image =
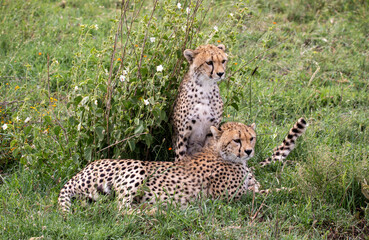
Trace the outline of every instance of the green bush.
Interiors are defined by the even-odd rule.
[[[11,74],[21,77],[25,77],[26,81],[18,84],[12,94],[14,99],[19,99],[11,110],[3,114],[4,122],[9,127],[3,131],[3,154],[11,163],[20,160],[21,164],[55,178],[68,176],[87,163],[100,158],[133,158],[147,160],[168,160],[172,158],[171,129],[169,118],[179,84],[188,68],[183,56],[183,51],[187,48],[193,49],[202,44],[217,44],[221,42],[232,49],[236,42],[237,29],[248,14],[248,9],[241,4],[237,4],[237,11],[213,24],[207,15],[210,5],[206,5],[199,1],[180,5],[173,1],[156,1],[148,5],[143,1],[137,1],[124,5],[120,5],[113,19],[101,29],[99,25],[93,23],[77,25],[78,34],[72,57],[54,57],[51,49],[35,51],[33,55],[34,63],[17,67]],[[236,85],[228,88],[226,104],[237,110],[243,90]],[[242,69],[242,60],[239,66],[230,62],[227,74],[232,75],[227,85],[237,81],[238,76],[251,73],[253,69]],[[37,6],[26,3],[21,7],[29,8],[31,12],[37,12]],[[107,31],[110,27],[107,37],[100,39],[100,31]],[[35,74],[43,75],[41,83],[36,82]],[[93,39],[99,39],[102,44],[94,44]],[[237,59],[237,55],[233,54],[232,58]],[[41,20],[34,16],[34,21]],[[3,69],[4,74],[9,70]]]

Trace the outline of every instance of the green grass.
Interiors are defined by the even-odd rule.
[[[369,212],[368,201],[361,192],[363,180],[369,181],[369,40],[369,5],[367,1],[288,1],[251,0],[244,3],[227,1],[214,4],[204,1],[197,19],[205,16],[200,32],[185,47],[193,48],[208,41],[215,44],[219,41],[226,45],[230,60],[226,74],[232,77],[220,84],[225,106],[224,121],[231,120],[257,124],[258,137],[255,156],[249,163],[264,188],[283,187],[295,188],[292,192],[271,193],[266,196],[247,196],[240,202],[200,199],[183,210],[173,207],[153,214],[139,213],[124,215],[117,213],[115,201],[110,199],[85,206],[79,203],[74,204],[74,212],[65,222],[57,209],[57,196],[63,184],[90,161],[102,157],[137,156],[160,160],[170,157],[168,141],[162,143],[169,108],[180,78],[188,68],[184,62],[179,62],[181,69],[177,75],[169,76],[177,61],[184,37],[178,30],[177,38],[169,38],[172,26],[182,26],[185,20],[176,8],[176,2],[167,2],[168,9],[160,4],[153,20],[157,28],[150,28],[150,36],[156,36],[156,46],[148,42],[144,52],[152,61],[146,61],[142,71],[145,81],[142,85],[132,76],[130,86],[124,89],[119,81],[112,81],[116,89],[112,97],[113,106],[110,120],[118,130],[111,133],[112,139],[107,143],[104,120],[107,76],[104,69],[109,70],[115,31],[119,20],[120,10],[115,1],[66,1],[65,9],[56,1],[0,1],[0,126],[7,124],[8,128],[0,131],[0,233],[3,239],[26,239],[44,236],[44,239],[112,239],[133,238],[216,239],[263,238],[304,239],[339,238],[366,239],[369,234]],[[288,158],[289,165],[276,164],[262,169],[256,164],[270,155],[273,148],[281,142],[288,130],[300,116],[309,120],[308,129]],[[123,64],[136,76],[138,58],[141,52],[133,45],[142,43],[146,24],[151,12],[152,1],[143,6],[139,20],[135,21],[128,56]],[[150,132],[152,139],[141,136],[128,143],[118,145],[109,153],[98,151],[115,141],[146,131]],[[150,74],[158,64],[163,64],[165,71],[161,74]],[[119,78],[118,64],[113,64],[113,79]],[[141,102],[147,98],[152,101],[148,110]],[[161,84],[154,86],[150,85],[152,79]],[[131,91],[136,88],[138,92],[134,99]],[[58,101],[49,102],[49,94]],[[118,43],[117,53],[122,50],[122,44]],[[87,95],[86,105],[80,104]],[[219,32],[214,32],[213,26],[218,26]],[[122,34],[123,44],[128,38]],[[47,54],[50,60],[48,74]],[[188,3],[182,3],[183,11]],[[77,130],[80,122],[83,130]],[[126,112],[127,107],[135,109]],[[25,123],[27,116],[32,119]]]

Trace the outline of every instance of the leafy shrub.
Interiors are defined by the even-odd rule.
[[[37,71],[47,77],[39,84],[32,78],[17,90],[12,97],[20,100],[14,112],[8,111],[3,117],[8,127],[4,132],[7,140],[2,143],[5,147],[12,148],[12,161],[20,159],[20,163],[54,179],[75,173],[76,169],[84,166],[87,162],[102,158],[131,158],[151,160],[167,160],[171,158],[171,136],[169,118],[173,102],[177,94],[177,88],[188,67],[182,55],[186,48],[195,48],[199,45],[223,43],[227,46],[237,45],[237,29],[247,17],[248,9],[242,4],[237,5],[237,10],[224,19],[209,19],[206,14],[212,4],[198,1],[181,5],[174,1],[155,1],[149,5],[144,1],[137,1],[130,3],[126,2],[117,9],[115,18],[111,20],[109,34],[100,45],[93,44],[90,39],[99,38],[100,27],[96,24],[79,24],[79,32],[73,59],[65,58],[60,61],[46,53],[35,53],[37,61],[46,64]],[[226,104],[237,110],[243,88],[228,87]],[[254,69],[243,69],[235,64],[229,64],[228,73],[233,76],[224,84],[229,86],[231,82],[236,82],[240,74],[250,74]],[[22,74],[33,75],[37,72],[31,65],[21,68]],[[68,72],[64,70],[66,64],[71,66]],[[237,54],[230,56],[237,59]],[[208,24],[213,21],[217,24]]]

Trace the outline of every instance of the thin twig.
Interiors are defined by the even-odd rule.
[[[313,74],[312,75],[308,83],[308,86],[310,86],[315,77],[315,75],[319,72],[320,68],[320,66],[316,63],[317,64],[317,68]]]
[[[137,75],[140,80],[142,80],[141,71],[140,71],[141,69],[142,61],[144,54],[143,54],[145,49],[146,39],[147,41],[147,36],[149,31],[149,27],[154,13],[157,5],[158,0],[155,0],[154,3],[150,18],[147,24],[145,35],[141,51],[140,59],[138,64]]]
[[[49,64],[50,66],[49,61],[49,54],[47,54],[47,77],[48,91],[49,105],[51,105],[50,92],[50,79]]]
[[[69,145],[69,141],[67,132],[66,130],[62,125],[59,120],[59,118],[58,120],[54,114],[56,122],[59,126],[60,126],[64,133],[65,138],[67,145]],[[68,148],[69,154],[71,156],[70,148],[69,150]]]
[[[143,132],[145,133],[136,134],[131,136],[119,141],[104,148],[96,152],[98,153],[102,151],[110,148],[118,144],[128,140],[132,138],[146,134],[148,134],[148,132]]]
[[[279,226],[278,215],[279,205],[277,205],[276,214],[276,219],[275,230],[275,234],[274,239],[277,239],[279,234]]]
[[[4,106],[16,103],[22,103],[25,101],[21,101],[15,100],[10,102],[4,101],[5,102],[0,102],[0,105]]]
[[[107,135],[107,142],[109,145],[110,141],[110,137],[109,132],[110,134],[109,127],[109,118],[111,106],[111,102],[112,92],[111,82],[113,67],[114,60],[116,49],[117,42],[120,26],[122,23],[122,17],[121,17],[115,36],[114,48],[112,53],[110,66],[108,82],[107,91],[106,111],[106,115],[107,129],[106,128]],[[108,155],[110,155],[109,149],[108,151]]]
[[[252,220],[250,224],[254,224],[253,223],[258,214],[261,210],[264,205],[265,200],[266,200],[269,193],[270,192],[267,192],[265,197],[261,205],[258,209],[254,215],[253,217],[252,215]]]

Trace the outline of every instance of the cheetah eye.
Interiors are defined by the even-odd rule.
[[[254,138],[252,136],[250,139],[250,142],[254,140]]]
[[[225,60],[223,60],[222,63],[223,64],[227,61]]]
[[[241,140],[239,139],[233,139],[233,141],[237,143],[241,143]]]
[[[209,61],[205,63],[209,64],[207,65],[213,65],[213,61]]]

